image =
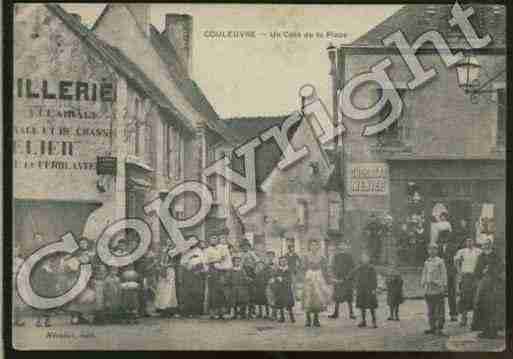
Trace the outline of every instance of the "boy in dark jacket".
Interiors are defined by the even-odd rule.
[[[387,303],[390,310],[390,314],[388,320],[392,320],[399,321],[399,305],[404,302],[403,291],[403,280],[397,268],[393,268],[388,275],[386,282],[387,290]]]
[[[242,319],[247,319],[248,317],[247,311],[250,299],[249,290],[251,280],[246,271],[242,266],[240,257],[233,257],[233,268],[230,275],[231,293],[232,297],[231,302],[234,308],[234,314],[232,319],[236,319],[238,315]]]
[[[366,310],[370,309],[373,324],[373,328],[377,328],[375,309],[378,307],[376,294],[377,284],[377,275],[374,267],[370,263],[370,258],[365,252],[362,256],[362,263],[355,271],[356,299],[356,305],[360,310],[362,319],[358,326],[359,327],[366,327]]]
[[[274,283],[273,287],[276,307],[280,315],[279,322],[285,322],[284,313],[284,309],[287,308],[291,322],[295,322],[293,307],[295,303],[292,287],[292,275],[290,270],[288,267],[288,262],[285,256],[279,258],[279,263],[277,268],[274,273]]]
[[[270,313],[269,312],[266,289],[268,285],[269,280],[271,276],[271,272],[269,268],[264,264],[266,263],[259,261],[256,266],[256,274],[254,284],[254,303],[258,309],[257,318],[263,318],[263,309],[265,306],[265,317],[268,318]]]

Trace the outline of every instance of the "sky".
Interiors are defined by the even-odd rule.
[[[151,23],[163,31],[166,13],[189,14],[193,16],[193,63],[191,76],[199,85],[221,118],[244,116],[264,116],[283,115],[299,109],[298,89],[305,84],[312,84],[327,106],[331,109],[331,82],[329,74],[330,67],[326,48],[331,41],[335,46],[353,41],[399,9],[402,5],[330,5],[212,4],[159,4],[151,5]],[[91,26],[104,8],[102,4],[68,4],[61,5],[68,11],[79,13],[86,25]],[[256,31],[256,38],[214,38],[205,36],[205,31]],[[322,38],[304,36],[304,32],[323,33]],[[300,37],[284,37],[285,33],[301,33]],[[273,32],[281,32],[282,38],[271,38]],[[337,33],[337,37],[326,38],[326,32]]]

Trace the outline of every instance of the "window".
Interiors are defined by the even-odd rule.
[[[298,220],[298,225],[302,226],[306,226],[307,224],[307,203],[303,201],[298,201],[297,212]]]
[[[406,106],[404,102],[402,113],[399,118],[395,121],[387,128],[383,131],[379,133],[377,137],[378,141],[381,145],[388,146],[400,146],[404,145],[405,140],[409,138],[409,128],[406,122],[407,116],[405,116]],[[392,107],[388,101],[387,103],[383,108],[379,115],[380,121],[383,121],[387,117],[390,112]],[[405,88],[396,88],[397,91],[402,100],[404,97],[406,90]],[[378,99],[381,98],[383,89],[382,91],[381,87],[378,91]],[[390,91],[389,89],[384,91]]]
[[[173,127],[172,125],[167,125],[166,135],[167,165],[168,178],[173,178],[180,181],[183,177],[184,157],[184,152],[185,142],[183,137],[183,133],[181,129]]]
[[[140,127],[139,120],[140,122],[139,113],[139,99],[136,97],[134,100],[133,110],[132,115],[129,120],[128,128],[129,136],[129,155],[139,156],[139,152],[140,130],[139,125]]]
[[[338,202],[329,202],[328,217],[328,221],[329,229],[334,231],[338,231],[340,228],[339,223],[340,207],[340,203]]]
[[[133,111],[128,124],[128,132],[129,154],[136,157],[143,159],[147,162],[150,162],[150,154],[145,145],[151,143],[151,128],[146,122],[145,114],[143,110],[143,100],[134,95],[133,107]]]
[[[216,174],[212,175],[207,177],[207,184],[211,190],[214,203],[217,203],[218,199],[217,177],[218,178],[220,177]],[[208,146],[207,151],[207,166],[208,166],[214,163],[216,159],[216,151],[215,147],[211,146]]]
[[[134,149],[134,153],[132,153],[136,156],[139,156],[140,148],[140,127],[139,120],[140,122],[139,114],[140,116],[139,107],[139,99],[135,97],[134,106],[134,114],[133,119],[135,128]]]
[[[506,129],[506,96],[505,89],[497,89],[497,118],[496,141],[496,147],[505,147]]]

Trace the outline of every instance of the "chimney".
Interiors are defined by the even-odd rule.
[[[190,76],[192,72],[192,47],[193,25],[193,19],[191,15],[185,14],[166,14],[165,23],[166,32],[168,39],[174,47],[183,65],[185,66],[187,74]]]
[[[144,3],[127,3],[125,5],[131,13],[134,18],[135,18],[136,22],[147,37],[150,35],[150,17],[151,5]]]

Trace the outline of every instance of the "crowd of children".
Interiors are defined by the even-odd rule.
[[[377,328],[376,310],[378,306],[377,294],[378,284],[377,273],[367,254],[363,253],[359,266],[354,263],[343,242],[329,264],[321,253],[318,241],[311,241],[308,254],[300,259],[291,247],[288,254],[277,258],[273,251],[268,251],[262,256],[257,255],[245,239],[240,242],[240,251],[235,252],[226,242],[214,237],[208,242],[200,241],[183,255],[173,256],[168,244],[163,243],[158,257],[151,250],[135,263],[124,267],[109,267],[99,261],[90,240],[82,238],[78,241],[79,249],[73,254],[39,268],[34,279],[39,287],[64,288],[75,280],[76,276],[67,274],[77,272],[81,264],[92,264],[93,276],[84,291],[71,302],[59,309],[70,315],[72,324],[94,323],[99,324],[120,323],[135,324],[140,316],[147,316],[149,305],[163,317],[181,316],[186,317],[209,314],[211,319],[265,319],[281,322],[295,322],[294,306],[296,301],[294,281],[300,268],[304,275],[301,301],[307,327],[320,327],[319,313],[327,309],[328,305],[335,302],[335,311],[329,318],[338,318],[339,304],[347,301],[351,320],[356,318],[353,311],[353,295],[361,316],[358,327],[367,327],[367,312],[371,312],[372,328]],[[461,276],[460,304],[463,327],[467,322],[467,312],[476,309],[472,325],[473,329],[485,331],[485,336],[495,336],[500,318],[491,310],[500,273],[500,261],[487,242],[484,246],[482,255],[469,239],[453,258]],[[425,291],[429,328],[426,333],[441,333],[445,320],[444,304],[447,288],[447,263],[439,256],[440,248],[433,242],[429,247],[429,257],[425,262],[421,283]],[[397,268],[392,268],[386,278],[387,302],[390,321],[399,321],[399,305],[404,302],[402,278]],[[27,308],[17,295],[14,302],[14,325],[24,325],[20,312]],[[113,245],[112,252],[121,256],[127,254],[130,246],[127,238],[121,238]],[[50,311],[36,311],[36,326],[50,326]],[[14,276],[18,271],[23,261],[16,246]],[[54,284],[57,271],[67,275]]]
[[[312,241],[307,255],[300,259],[291,245],[287,254],[277,259],[274,251],[267,251],[262,257],[256,254],[247,240],[240,241],[240,251],[234,252],[226,242],[212,236],[209,242],[199,241],[185,254],[177,256],[170,255],[169,243],[162,243],[159,256],[150,251],[136,263],[123,267],[109,267],[99,261],[91,242],[84,237],[79,240],[79,248],[74,254],[62,258],[63,272],[68,274],[78,271],[81,263],[90,263],[93,267],[93,276],[86,289],[70,303],[60,309],[70,315],[72,324],[109,324],[114,323],[135,324],[141,316],[147,315],[147,307],[152,306],[156,313],[167,318],[176,316],[189,317],[210,313],[210,319],[266,319],[279,322],[295,322],[294,308],[296,301],[294,283],[300,269],[304,272],[302,307],[305,312],[305,326],[320,327],[319,315],[332,302],[346,301],[350,303],[350,317],[354,318],[352,306],[353,288],[356,293],[356,305],[361,311],[360,327],[366,326],[366,311],[370,310],[373,326],[377,327],[375,311],[377,304],[376,292],[377,284],[376,272],[365,254],[359,266],[354,266],[350,254],[345,254],[350,263],[343,271],[333,276],[333,267],[330,273],[327,259],[321,254],[319,241]],[[390,281],[388,287],[389,291],[390,319],[398,320],[398,307],[402,299],[402,281],[399,277]],[[130,249],[129,239],[123,237],[114,241],[111,249],[114,254],[123,257]],[[50,312],[38,313],[37,326],[50,326]],[[23,304],[18,299],[15,304],[15,324],[24,325],[18,313]],[[22,261],[20,257],[16,257],[16,272]],[[75,276],[71,275],[66,280],[71,283]],[[338,305],[335,311],[338,317]]]

